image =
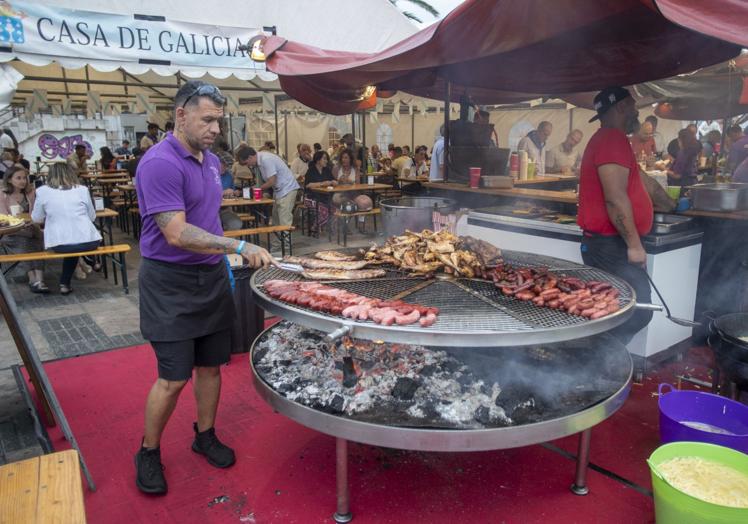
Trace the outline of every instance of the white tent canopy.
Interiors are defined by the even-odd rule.
[[[0,11],[7,23],[0,33],[0,62],[8,62],[26,77],[18,86],[16,103],[28,100],[35,90],[46,90],[51,96],[83,96],[92,91],[103,93],[105,99],[112,100],[118,96],[132,100],[137,93],[152,97],[155,102],[171,98],[183,79],[213,77],[224,90],[233,91],[237,98],[245,91],[278,91],[276,76],[239,53],[235,47],[271,26],[284,37],[323,48],[367,52],[381,50],[414,33],[417,29],[387,0],[348,0],[344,2],[321,0],[227,0],[212,4],[196,0],[134,0],[120,3],[101,0],[39,0],[3,2]],[[147,39],[141,50],[137,48],[138,34]],[[210,55],[211,46],[220,50],[221,56]]]

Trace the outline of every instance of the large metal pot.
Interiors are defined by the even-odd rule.
[[[710,327],[710,335],[708,339],[708,344],[714,352],[716,360],[721,370],[726,374],[730,381],[735,383],[741,389],[748,389],[748,313],[733,313],[721,316],[711,322]]]
[[[434,197],[402,197],[383,200],[380,203],[384,232],[388,236],[402,235],[406,230],[419,231],[433,228],[433,212],[438,211],[443,214],[448,214],[455,211],[457,207],[456,201],[449,199]]]
[[[716,183],[712,184],[697,184],[690,187],[694,209],[699,210],[721,212],[743,210],[748,209],[748,184],[740,183]]]

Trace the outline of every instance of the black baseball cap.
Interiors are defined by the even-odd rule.
[[[631,93],[626,89],[622,87],[610,87],[602,90],[593,98],[593,106],[598,115],[596,115],[588,121],[592,122],[598,119],[617,103],[631,96]]]

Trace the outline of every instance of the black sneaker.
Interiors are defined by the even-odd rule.
[[[149,494],[166,494],[168,489],[165,477],[163,473],[164,467],[161,462],[160,455],[160,448],[149,449],[142,447],[135,456],[136,472],[136,484],[141,492]]]
[[[197,453],[204,455],[210,464],[219,468],[226,468],[232,466],[236,460],[234,451],[219,441],[215,434],[215,429],[211,428],[203,432],[198,432],[197,423],[193,423],[193,427],[196,435],[196,437],[192,445],[192,450]]]

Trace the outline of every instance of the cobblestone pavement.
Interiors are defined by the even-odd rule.
[[[106,281],[101,273],[92,273],[83,281],[73,280],[74,292],[67,296],[60,295],[57,286],[61,264],[56,261],[48,265],[45,279],[52,292],[48,295],[37,295],[30,292],[26,278],[15,270],[6,276],[10,288],[18,307],[20,317],[28,332],[42,361],[65,358],[144,343],[139,328],[137,274],[140,258],[137,242],[131,237],[117,231],[115,226],[115,243],[129,243],[133,249],[126,257],[131,294],[125,295],[121,284],[115,287],[111,274]],[[22,363],[4,319],[0,319],[0,464],[41,454],[41,449],[35,440],[32,423],[12,372],[12,366]],[[334,243],[328,243],[327,238],[311,239],[296,232],[294,236],[294,254],[341,247]],[[349,246],[365,246],[375,239],[374,234],[362,235],[357,232],[349,238]]]

